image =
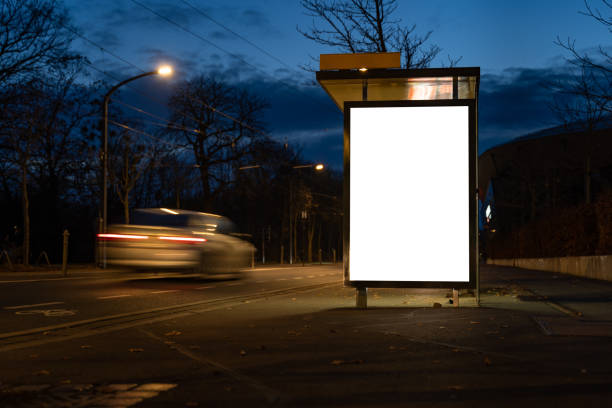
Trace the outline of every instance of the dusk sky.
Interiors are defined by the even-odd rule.
[[[73,45],[100,71],[91,70],[92,79],[105,79],[109,84],[149,70],[164,62],[171,63],[177,71],[172,81],[184,79],[197,73],[212,74],[231,83],[247,86],[269,99],[270,105],[266,120],[270,134],[276,139],[302,148],[306,160],[323,161],[339,170],[342,162],[342,114],[314,80],[314,73],[300,68],[309,63],[318,68],[312,57],[339,50],[320,46],[304,38],[295,28],[307,29],[312,24],[297,0],[88,0],[65,0],[73,23],[90,42],[78,38]],[[456,2],[439,0],[421,1],[399,0],[395,15],[406,25],[416,24],[419,35],[434,30],[429,42],[443,48],[432,67],[448,65],[448,56],[462,58],[458,66],[481,67],[479,134],[480,151],[533,131],[560,124],[547,105],[550,98],[540,83],[564,67],[567,54],[554,43],[556,37],[576,39],[577,49],[586,50],[599,46],[611,47],[608,29],[580,13],[585,9],[583,0],[517,0],[510,2],[479,0]],[[133,84],[145,92],[169,87],[160,77]],[[143,103],[143,109],[164,113],[164,97]],[[130,98],[126,89],[117,98]],[[600,6],[599,0],[592,0],[593,7]]]

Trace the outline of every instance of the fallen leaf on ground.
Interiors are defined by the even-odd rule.
[[[176,330],[172,330],[174,331],[171,331],[167,333],[165,333],[165,336],[177,336],[181,334],[181,332]]]
[[[70,384],[73,382],[69,379],[66,379],[59,382],[62,384]]]
[[[585,374],[589,371],[587,369],[583,368],[580,370],[581,374]]]
[[[163,342],[167,345],[172,345],[177,343],[173,341],[172,341],[165,341]]]
[[[129,348],[128,350],[133,353],[134,352],[142,352],[145,350],[142,348]]]
[[[89,349],[93,347],[90,345],[81,345],[80,348],[83,349]]]
[[[490,366],[491,364],[491,360],[487,357],[485,357],[483,361],[485,362],[483,363],[487,366]]]
[[[363,360],[357,359],[355,360],[334,360],[330,363],[333,365],[337,365],[356,364],[362,364],[363,362]]]
[[[291,298],[292,301],[296,301],[298,299],[295,298]]]
[[[41,370],[34,372],[34,375],[50,375],[50,372],[47,370]]]
[[[37,358],[40,356],[37,354],[32,354],[28,356],[31,358]]]
[[[389,348],[387,349],[392,350],[396,350],[396,347],[394,346],[389,346]]]
[[[186,405],[188,407],[195,407],[199,405],[198,402],[197,402],[189,401],[191,402],[187,402]]]
[[[187,348],[194,350],[199,350],[200,348],[200,346],[196,345],[191,345]]]
[[[480,322],[478,321],[470,321],[470,324],[480,324]]]
[[[240,355],[242,356],[246,356],[247,354],[248,353],[244,350],[240,350]]]

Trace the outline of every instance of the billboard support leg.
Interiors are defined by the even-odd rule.
[[[454,307],[459,307],[459,293],[457,289],[453,289],[452,294],[453,292],[453,303]]]
[[[356,307],[359,309],[367,309],[367,287],[358,287],[356,290]]]

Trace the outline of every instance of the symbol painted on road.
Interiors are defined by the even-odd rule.
[[[28,315],[41,314],[47,317],[52,317],[69,316],[77,314],[75,310],[59,309],[48,309],[44,310],[40,309],[35,309],[33,310],[24,310],[15,312],[16,315]]]

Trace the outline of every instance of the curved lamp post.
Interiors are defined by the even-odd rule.
[[[107,231],[107,194],[108,172],[108,103],[112,94],[120,87],[132,81],[148,76],[155,75],[168,76],[172,74],[172,67],[165,65],[159,68],[155,71],[147,72],[130,78],[123,81],[112,87],[104,97],[103,108],[103,191],[103,196],[102,200],[103,204],[103,212],[102,216],[103,222],[102,229],[105,234]],[[106,247],[104,244],[103,264],[106,268]]]

